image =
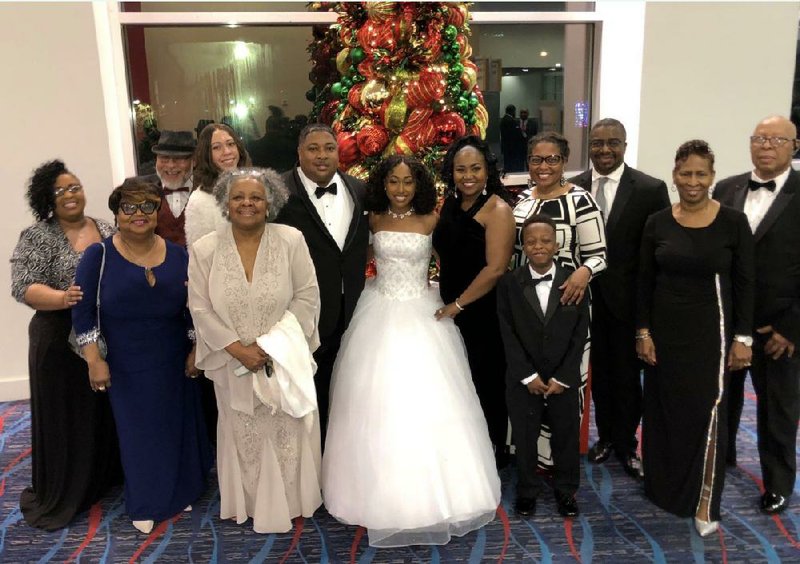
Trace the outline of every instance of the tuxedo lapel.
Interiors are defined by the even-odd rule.
[[[521,287],[523,296],[535,313],[541,322],[544,323],[545,314],[542,310],[534,285],[531,283],[532,277],[529,268],[522,268],[517,271],[517,282]]]
[[[606,231],[609,232],[613,230],[623,213],[624,209],[634,190],[634,181],[631,177],[630,170],[626,165],[613,200],[611,212],[607,218],[606,227]]]
[[[769,230],[788,205],[792,198],[796,197],[797,190],[800,183],[800,175],[794,172],[791,172],[785,184],[769,208],[766,214],[758,226],[754,234],[755,241],[758,242],[763,235]]]
[[[747,183],[747,179],[751,176],[748,174],[742,176],[742,180],[735,185],[732,201],[732,207],[740,211],[744,211],[744,207],[749,190]]]
[[[550,321],[556,310],[561,299],[562,293],[559,287],[563,284],[567,277],[565,270],[557,266],[556,267],[556,272],[552,283],[548,301],[547,310],[544,317],[544,324],[546,325]],[[589,299],[585,294],[583,299]]]
[[[354,189],[347,180],[344,174],[340,172],[340,177],[350,195],[353,205],[353,214],[351,218],[347,235],[343,247],[343,251],[351,244],[354,239],[358,229],[359,222],[363,220],[363,211],[360,199]]]
[[[297,172],[296,166],[293,170],[293,177],[295,184],[296,194],[303,203],[308,213],[318,228],[329,240],[332,245],[338,249],[338,245],[328,229],[324,224],[315,207],[311,201],[308,193],[304,185]]]

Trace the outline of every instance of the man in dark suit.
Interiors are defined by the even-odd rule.
[[[526,144],[532,137],[536,135],[538,131],[538,127],[536,119],[529,117],[529,110],[525,108],[520,110],[520,128]],[[527,154],[527,146],[525,151]]]
[[[743,211],[747,215],[756,242],[756,297],[755,322],[756,332],[750,373],[757,396],[757,423],[758,447],[765,492],[761,499],[761,510],[767,513],[778,513],[787,507],[796,479],[796,439],[800,409],[800,360],[794,349],[800,342],[800,174],[791,168],[792,156],[798,148],[797,131],[791,121],[784,117],[772,116],[759,123],[750,139],[750,150],[754,170],[719,181],[713,195],[722,203]],[[734,443],[743,401],[744,372],[732,374],[729,392],[729,440]],[[735,464],[735,444],[732,456]]]
[[[193,163],[192,159],[196,144],[193,134],[189,131],[171,131],[163,130],[158,143],[151,148],[156,157],[156,173],[140,178],[157,186],[161,193],[161,206],[158,212],[158,225],[155,232],[164,238],[184,247],[186,246],[185,229],[185,216],[184,212],[192,185]]]
[[[516,117],[516,107],[510,103],[505,109],[505,114],[500,120],[501,151],[503,158],[503,168],[504,172],[518,172],[526,169],[524,157],[526,153],[525,140],[520,129],[520,125],[519,121]]]
[[[637,446],[636,432],[641,418],[642,406],[641,367],[635,352],[635,319],[636,281],[641,235],[648,216],[670,204],[665,183],[625,165],[626,132],[622,122],[609,118],[598,121],[589,132],[591,168],[570,181],[591,192],[603,213],[606,229],[608,268],[591,282],[592,302],[591,388],[595,406],[595,417],[599,440],[589,449],[588,458],[593,463],[603,463],[614,450],[626,472],[637,479],[642,477],[641,461],[636,452]]]
[[[337,171],[339,161],[337,141],[331,128],[323,124],[314,123],[306,126],[300,133],[298,150],[299,166],[283,174],[283,179],[290,192],[290,199],[281,211],[276,221],[296,228],[303,233],[315,267],[321,298],[321,312],[319,322],[320,346],[314,355],[318,367],[315,379],[323,445],[327,425],[330,379],[342,336],[350,320],[365,282],[366,257],[368,241],[368,220],[363,207],[366,186],[360,180]]]
[[[558,250],[555,222],[547,216],[534,214],[525,220],[522,229],[523,249],[530,263],[502,276],[497,286],[498,316],[507,359],[506,382],[506,398],[516,449],[518,477],[515,511],[522,516],[533,515],[543,479],[537,475],[538,439],[543,414],[546,409],[551,432],[551,446],[554,462],[555,496],[559,513],[565,517],[576,516],[579,511],[575,495],[579,485],[579,436],[580,418],[577,409],[581,362],[589,324],[588,299],[572,305],[562,305],[560,287],[572,271],[555,265],[553,258]]]

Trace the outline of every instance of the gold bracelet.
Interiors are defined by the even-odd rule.
[[[462,312],[464,311],[464,307],[462,307],[459,303],[458,299],[457,297],[454,301],[455,306],[457,307],[460,312]]]
[[[648,332],[644,333],[636,334],[635,339],[638,340],[643,340],[650,339],[652,335]]]

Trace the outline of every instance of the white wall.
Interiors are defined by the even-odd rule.
[[[748,138],[757,122],[769,114],[789,115],[794,72],[800,2],[759,2],[755,3],[652,3],[647,5],[644,32],[644,48],[638,157],[638,168],[665,179],[670,180],[675,151],[682,142],[694,138],[706,139],[716,154],[717,180],[751,169]]]
[[[23,196],[32,170],[45,160],[60,157],[76,173],[86,188],[89,214],[111,219],[104,203],[112,185],[107,134],[91,3],[0,3],[0,20],[3,24],[3,32],[0,36],[0,66],[4,78],[0,96],[5,132],[2,143],[3,158],[0,167],[0,182],[6,195],[4,202],[4,220],[0,225],[0,266],[3,272],[0,298],[0,399],[17,399],[28,395],[27,372],[27,326],[33,311],[11,299],[9,258],[22,230],[34,221]]]

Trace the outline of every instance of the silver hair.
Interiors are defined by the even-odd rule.
[[[265,193],[268,206],[267,222],[273,221],[288,200],[289,192],[280,175],[272,169],[250,167],[246,168],[240,168],[225,172],[220,175],[213,189],[214,196],[223,216],[229,220],[229,213],[228,209],[230,189],[234,183],[241,180],[250,179],[257,181],[265,187]]]

